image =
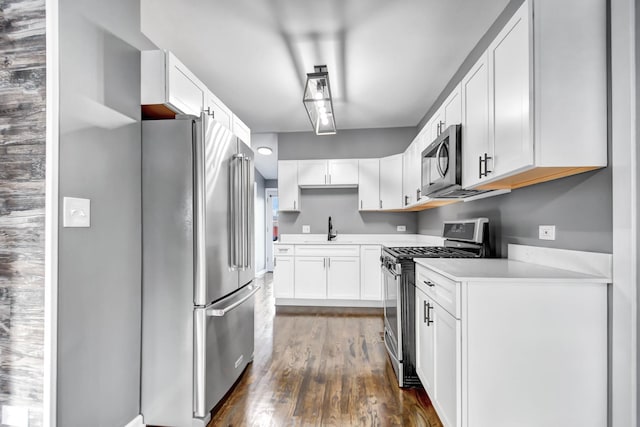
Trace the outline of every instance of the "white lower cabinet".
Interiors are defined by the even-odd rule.
[[[362,245],[360,251],[360,299],[365,300],[369,300],[380,301],[382,297],[382,282],[381,263],[380,259],[381,255],[381,246],[377,245]]]
[[[592,281],[588,278],[567,278],[567,271],[561,270],[557,277],[540,273],[516,279],[506,279],[503,274],[493,279],[485,275],[478,279],[468,278],[455,281],[421,265],[416,265],[416,370],[444,427],[512,427],[565,426],[596,427],[607,426],[607,283]],[[457,264],[451,269],[465,277],[470,276]],[[434,261],[442,272],[444,261]]]
[[[360,295],[359,289],[360,285],[360,259],[357,257],[327,257],[327,299],[342,299],[355,300],[359,299]]]
[[[273,290],[275,298],[294,298],[294,256],[280,256],[276,255],[274,258],[273,284],[274,288]]]
[[[438,304],[433,303],[429,314],[433,320],[434,339],[435,345],[434,368],[435,388],[434,403],[439,409],[438,415],[445,426],[457,426],[457,418],[458,407],[461,403],[459,381],[461,367],[459,363],[460,341],[460,322]]]
[[[320,256],[305,256],[303,257],[295,257],[294,290],[294,294],[295,298],[315,299],[326,299],[327,295],[326,276],[326,265],[327,261],[326,257]]]
[[[435,350],[435,339],[434,328],[429,317],[431,308],[433,303],[422,290],[416,288],[416,305],[415,309],[416,317],[416,371],[425,389],[430,396],[434,396],[434,388],[435,366],[434,362]]]
[[[380,307],[382,299],[382,280],[380,268],[381,245],[311,244],[275,244],[274,249],[276,262],[274,268],[274,295],[277,305],[308,305],[374,307]]]

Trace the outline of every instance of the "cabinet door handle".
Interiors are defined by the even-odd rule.
[[[482,162],[483,164],[482,156],[479,156],[479,178],[481,178],[483,177],[482,168]]]
[[[484,157],[483,159],[481,155],[479,158],[479,170],[480,170],[479,174],[479,178],[489,176],[487,175],[493,171],[488,170],[488,160],[492,160],[492,157],[488,156],[488,154],[484,152]],[[484,165],[484,173],[483,170],[483,163]]]
[[[404,204],[405,206],[409,204],[408,200],[409,198],[409,196],[405,195],[404,198]]]
[[[420,200],[421,198],[421,189],[417,189],[416,192],[416,201]]]
[[[363,202],[361,199],[360,204],[360,209],[363,209]]]
[[[382,209],[383,205],[382,200],[379,200],[379,208]]]
[[[326,258],[323,258],[323,269],[326,269]]]
[[[424,301],[423,302],[423,323],[427,323],[429,319],[428,318],[428,304],[426,300]]]
[[[430,287],[434,287],[436,285],[433,282],[429,281],[423,281],[423,283]]]
[[[293,203],[293,207],[295,211],[296,209],[296,202],[294,199]]]
[[[426,320],[427,326],[428,326],[434,322],[431,318],[430,315],[430,310],[434,307],[427,303],[426,304]]]
[[[274,257],[274,268],[276,268],[277,264],[277,257]]]

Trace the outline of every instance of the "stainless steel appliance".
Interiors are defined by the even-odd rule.
[[[144,121],[142,126],[143,264],[143,308],[141,409],[146,425],[205,426],[210,418],[210,411],[234,384],[253,357],[254,343],[254,295],[258,288],[254,283],[254,246],[253,213],[254,175],[252,150],[222,125],[205,114],[200,117],[180,116],[174,120]]]
[[[443,228],[444,246],[404,247],[382,247],[381,264],[383,276],[384,326],[384,342],[398,380],[400,387],[413,387],[421,385],[415,370],[415,267],[414,258],[473,258],[490,256],[488,222],[486,217],[466,220],[445,221]]]
[[[421,193],[432,198],[464,198],[486,193],[493,190],[472,190],[462,189],[461,134],[461,125],[451,125],[443,132],[422,152],[421,159],[422,170],[421,175]]]

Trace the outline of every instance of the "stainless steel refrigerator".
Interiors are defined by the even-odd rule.
[[[141,408],[145,424],[182,427],[205,426],[210,418],[210,411],[230,389],[253,357],[254,341],[254,295],[258,288],[254,283],[254,228],[253,223],[254,171],[252,150],[223,125],[204,113],[200,118],[185,116],[170,120],[145,121],[142,125],[143,279],[142,372]]]

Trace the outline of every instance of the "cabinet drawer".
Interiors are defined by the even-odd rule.
[[[346,256],[359,257],[359,246],[355,245],[342,245],[334,244],[330,245],[295,245],[295,256],[316,256],[337,257]]]
[[[277,244],[279,245],[274,245],[274,255],[287,255],[292,256],[294,255],[295,245],[287,245]]]
[[[423,291],[436,302],[451,314],[458,319],[460,318],[459,301],[460,287],[458,283],[435,272],[421,265],[416,265],[416,274],[415,278],[417,287]]]

